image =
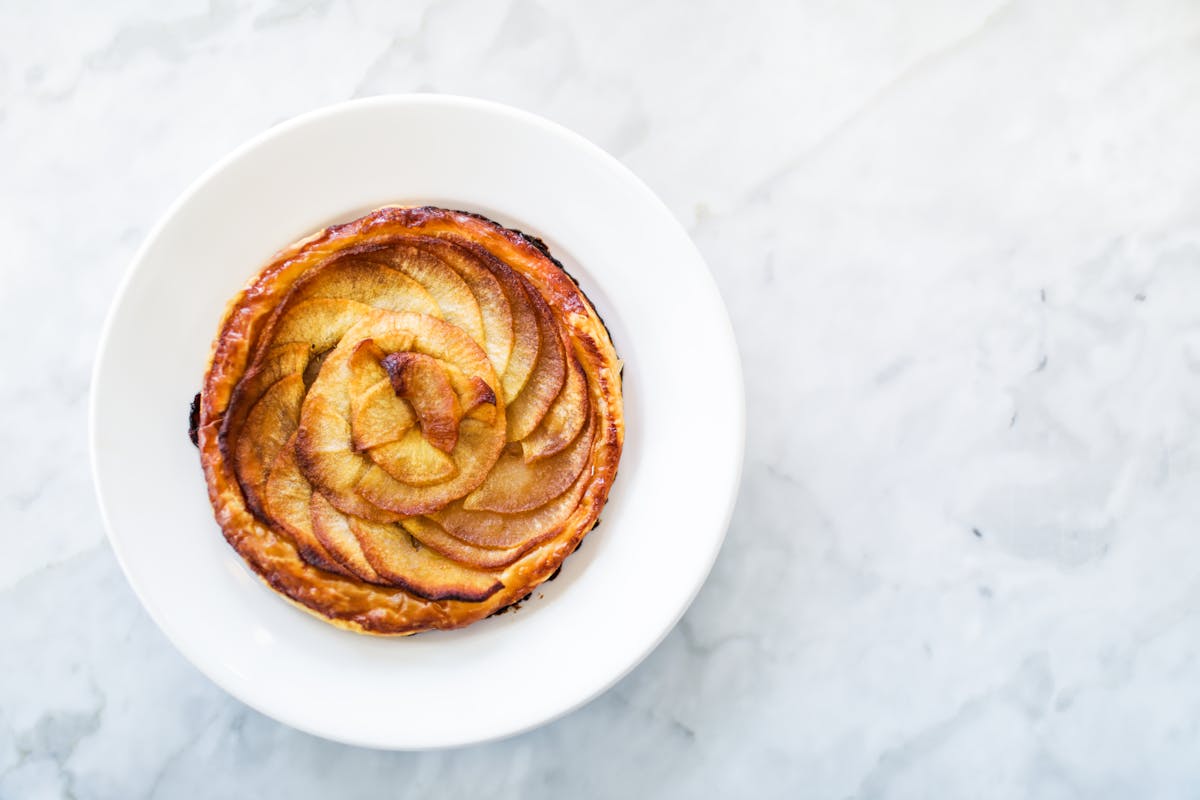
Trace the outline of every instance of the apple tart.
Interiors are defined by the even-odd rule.
[[[219,327],[194,424],[210,498],[223,535],[255,572],[287,599],[338,626],[374,635],[462,627],[514,604],[555,573],[596,523],[615,477],[624,437],[620,366],[606,328],[587,298],[540,240],[476,215],[437,208],[384,207],[352,222],[328,228],[283,250],[231,302]]]

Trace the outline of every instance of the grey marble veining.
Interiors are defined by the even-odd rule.
[[[1200,54],[1200,5],[1182,0],[1123,2],[724,3],[366,2],[17,2],[0,8],[0,339],[6,343],[0,400],[0,798],[419,797],[1189,797],[1200,791]],[[682,623],[640,668],[599,700],[549,727],[496,744],[445,752],[396,754],[353,749],[300,734],[244,708],[201,677],[159,634],[125,584],[101,530],[87,471],[85,403],[97,334],[123,269],[154,221],[194,176],[245,138],[306,109],[356,96],[416,90],[470,94],[516,104],[574,127],[622,159],[662,195],[702,248],[726,297],[744,355],[750,424],[745,479],[729,538],[711,579]]]

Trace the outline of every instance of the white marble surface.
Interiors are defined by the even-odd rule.
[[[0,333],[6,344],[0,403],[0,798],[382,797],[1188,797],[1200,788],[1200,8],[1193,0],[853,2],[319,2],[18,1],[0,6]],[[552,117],[595,139],[659,190],[702,247],[729,303],[745,363],[750,421],[745,481],[728,541],[711,579],[683,623],[639,669],[595,703],[546,728],[501,743],[449,752],[396,754],[357,750],[294,732],[245,708],[209,683],[166,643],[127,588],[101,531],[87,469],[85,405],[97,332],[123,268],[157,216],[202,169],[244,139],[300,111],[357,95],[430,89],[500,99]]]

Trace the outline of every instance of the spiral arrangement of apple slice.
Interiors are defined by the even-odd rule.
[[[545,577],[513,566],[564,531],[567,522],[592,524],[612,476],[595,487],[598,444],[620,443],[619,406],[594,383],[597,375],[595,340],[578,335],[594,312],[578,290],[571,296],[560,279],[538,286],[528,261],[545,250],[482,218],[434,209],[385,209],[357,222],[352,235],[330,235],[275,265],[274,302],[259,302],[260,315],[242,338],[244,366],[217,421],[218,398],[206,397],[210,426],[251,514],[325,579],[394,590],[415,601],[481,603],[500,594],[513,580]],[[589,489],[594,510],[583,520],[578,508]],[[305,603],[303,592],[287,590],[294,600]]]

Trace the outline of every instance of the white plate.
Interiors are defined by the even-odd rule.
[[[739,483],[744,441],[743,389],[736,347],[723,303],[697,250],[661,201],[620,163],[576,134],[541,118],[500,105],[456,97],[417,95],[376,98],[333,106],[282,124],[240,148],[204,175],[175,203],[136,256],[109,316],[99,350],[91,400],[92,466],[108,535],[130,583],[155,621],[182,653],[215,682],[250,706],[294,727],[332,739],[373,747],[411,749],[457,745],[508,736],[549,721],[598,695],[641,661],[674,625],[702,584],[721,545]],[[341,631],[292,607],[259,581],[223,539],[211,513],[197,453],[186,436],[189,403],[200,386],[210,346],[226,303],[276,250],[313,231],[388,203],[441,205],[478,212],[543,238],[588,294],[607,323],[624,364],[627,440],[618,475],[600,526],[566,562],[562,574],[520,609],[457,631],[398,639],[376,638]]]

